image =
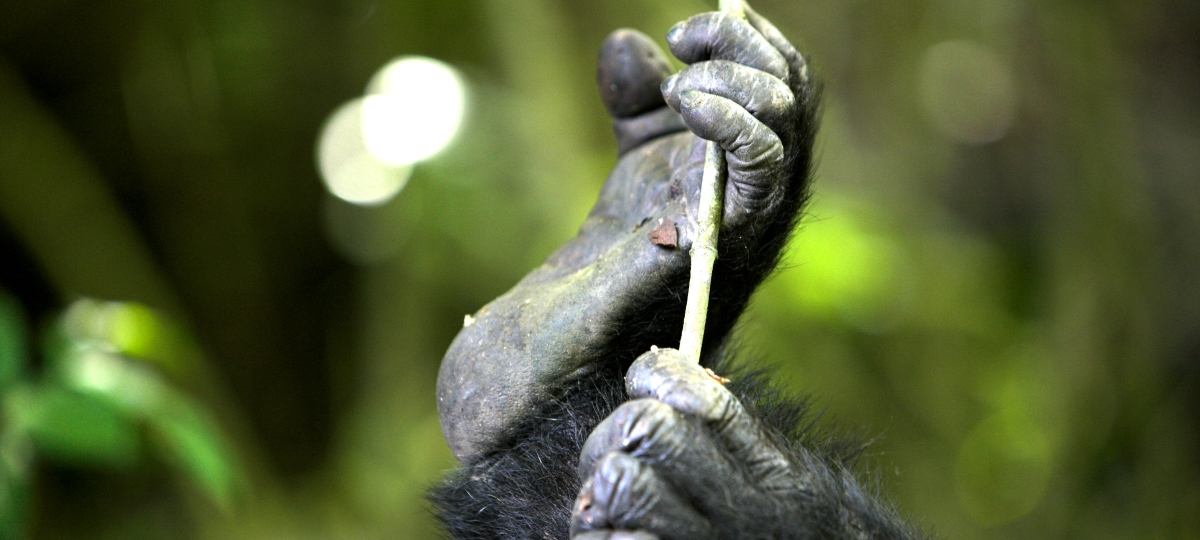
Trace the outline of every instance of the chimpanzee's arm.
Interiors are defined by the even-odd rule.
[[[439,410],[444,435],[463,466],[431,495],[440,517],[455,538],[567,538],[569,529],[578,538],[779,538],[907,537],[907,530],[887,509],[863,493],[845,467],[849,455],[822,444],[805,429],[802,405],[778,397],[759,376],[730,375],[728,390],[698,366],[685,364],[667,349],[635,359],[654,345],[670,348],[678,343],[706,138],[725,149],[730,172],[702,362],[725,373],[721,344],[753,291],[772,268],[806,198],[816,118],[814,90],[801,54],[766,20],[749,10],[747,21],[719,13],[700,14],[673,28],[667,38],[673,54],[690,66],[671,78],[666,60],[649,39],[635,31],[615,31],[602,47],[598,77],[605,104],[613,118],[621,156],[579,234],[507,293],[480,310],[451,345],[439,374]]]
[[[815,101],[802,56],[766,21],[751,12],[749,22],[717,13],[699,15],[675,27],[667,38],[676,56],[691,65],[670,79],[669,65],[657,47],[644,35],[630,30],[614,32],[602,47],[598,79],[623,152],[578,235],[504,295],[483,307],[452,343],[439,372],[438,399],[444,433],[457,457],[468,463],[498,441],[513,422],[532,413],[537,402],[560,396],[565,382],[612,364],[626,367],[651,345],[673,346],[679,339],[690,259],[688,252],[694,232],[705,141],[687,130],[718,141],[727,151],[729,168],[723,224],[709,315],[706,349],[715,349],[741,312],[751,292],[773,267],[806,195],[815,125]]]

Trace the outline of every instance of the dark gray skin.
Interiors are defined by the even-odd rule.
[[[614,32],[603,45],[598,73],[602,97],[613,119],[621,156],[579,233],[508,292],[479,310],[454,340],[441,365],[438,383],[438,406],[443,433],[457,459],[468,465],[502,437],[507,427],[564,386],[564,381],[584,377],[598,366],[617,362],[626,365],[652,345],[677,345],[690,258],[688,253],[696,228],[697,205],[706,139],[716,141],[726,152],[729,173],[725,196],[724,220],[705,345],[707,351],[718,345],[754,288],[773,264],[805,191],[811,149],[812,93],[803,57],[766,19],[748,10],[748,21],[717,12],[698,15],[672,28],[667,37],[672,54],[690,65],[674,77],[664,56],[648,37],[630,29]],[[643,321],[647,312],[662,320]]]
[[[598,75],[603,101],[612,116],[621,156],[579,234],[504,295],[480,310],[454,341],[441,367],[438,394],[443,433],[462,465],[432,496],[444,525],[457,539],[570,538],[577,540],[808,539],[920,538],[886,505],[861,488],[849,470],[853,451],[815,438],[799,401],[780,397],[762,377],[733,370],[729,382],[672,349],[679,341],[706,138],[725,149],[730,174],[701,364],[729,368],[720,346],[754,290],[774,265],[806,197],[815,125],[815,101],[802,56],[766,20],[749,10],[747,21],[718,13],[700,14],[672,28],[667,38],[672,54],[690,66],[672,77],[664,57],[647,37],[627,29],[613,33],[602,46]],[[577,465],[578,484],[569,473]]]
[[[732,522],[745,509],[785,508],[777,500],[784,494],[814,492],[816,457],[791,453],[781,448],[734,396],[710,373],[674,349],[660,349],[644,354],[628,369],[625,387],[631,399],[594,429],[584,446],[578,469],[583,486],[572,514],[571,533],[575,539],[607,538],[604,534],[638,532],[637,538],[688,539],[718,538],[713,522]],[[853,513],[846,512],[836,526],[851,537],[866,528]]]

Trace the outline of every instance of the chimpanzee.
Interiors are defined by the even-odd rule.
[[[755,289],[776,264],[808,193],[818,106],[817,92],[802,56],[769,21],[748,8],[745,19],[717,12],[698,15],[673,27],[666,37],[672,53],[689,66],[674,76],[663,53],[643,33],[618,29],[602,45],[598,70],[600,93],[613,121],[620,158],[578,234],[510,290],[468,318],[441,363],[437,393],[443,434],[462,466],[430,494],[445,529],[457,539],[535,538],[539,539],[916,538],[921,535],[857,482],[848,469],[859,447],[817,433],[803,403],[770,385],[763,371],[731,364],[727,335]],[[716,141],[726,152],[729,174],[701,368],[675,352],[680,336],[706,140]]]

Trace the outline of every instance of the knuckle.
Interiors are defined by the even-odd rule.
[[[714,381],[688,388],[695,393],[699,406],[696,414],[708,421],[724,421],[736,414],[740,408],[740,403],[729,391]]]
[[[707,419],[721,423],[729,422],[742,414],[743,410],[741,403],[725,387],[720,387],[720,391],[712,393]]]
[[[766,135],[762,135],[764,142],[761,154],[761,159],[764,165],[770,168],[775,168],[782,164],[785,159],[785,151],[782,143],[778,136],[769,131]]]
[[[589,477],[584,483],[573,507],[571,517],[570,530],[572,537],[591,531],[602,530],[609,526],[607,518],[608,514],[604,506],[597,502],[594,481]]]
[[[650,534],[639,531],[607,530],[594,530],[585,532],[571,536],[571,540],[657,540],[657,537]]]
[[[591,476],[594,470],[595,464],[599,457],[611,450],[616,445],[615,440],[619,438],[619,427],[616,421],[615,413],[600,423],[589,435],[582,448],[577,470],[581,479],[586,479]]]
[[[607,515],[609,522],[619,521],[619,517],[639,505],[637,504],[647,493],[648,480],[646,467],[634,458],[623,453],[614,451],[603,457],[597,465],[592,484],[592,499],[598,510]]]
[[[585,532],[572,536],[570,540],[656,540],[659,538],[652,534],[641,531],[611,530],[596,530]]]
[[[661,349],[656,353],[647,354],[635,361],[628,373],[627,388],[632,397],[653,398],[679,412],[708,418],[715,407],[721,407],[728,400],[737,401],[726,389],[699,366],[688,361],[676,352],[668,353],[666,349]],[[639,407],[652,407],[646,404]]]
[[[776,133],[764,125],[755,123],[747,127],[740,135],[733,151],[743,150],[741,157],[745,162],[746,166],[756,169],[769,168],[782,162],[785,154],[782,142]]]
[[[703,28],[720,31],[728,27],[732,18],[726,13],[722,11],[713,11],[695,15],[690,19],[697,23],[694,27],[699,28]]]
[[[636,473],[640,465],[637,461],[626,454],[618,451],[612,451],[603,456],[597,464],[595,475],[599,483],[603,483],[607,485],[620,485],[628,479],[632,473]]]
[[[622,406],[627,412],[623,417],[621,438],[617,446],[621,451],[630,452],[666,445],[670,446],[678,438],[676,434],[680,425],[678,414],[668,405],[652,399],[640,399]]]
[[[720,419],[736,400],[724,387],[715,381],[708,378],[706,374],[701,373],[699,377],[694,376],[665,385],[658,397],[677,411],[699,417],[710,421]]]
[[[643,354],[633,363],[627,372],[626,383],[627,390],[630,395],[637,398],[654,397],[657,388],[667,381],[681,376],[686,373],[687,361],[678,350],[670,349],[659,349]]]
[[[620,407],[614,414],[617,422],[624,427],[626,431],[633,426],[641,426],[657,429],[659,425],[668,424],[671,420],[669,416],[672,412],[670,408],[655,400],[642,398],[627,402]]]
[[[589,531],[577,534],[571,536],[571,540],[611,540],[613,537],[613,531]]]
[[[768,72],[776,76],[781,79],[787,79],[790,74],[790,67],[784,58],[776,51],[772,49],[763,55],[767,57]]]

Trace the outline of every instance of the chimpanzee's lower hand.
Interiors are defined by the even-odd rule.
[[[902,538],[909,534],[864,495],[848,472],[799,448],[792,448],[781,435],[765,430],[716,376],[673,349],[660,349],[642,355],[629,369],[625,386],[632,400],[622,405],[592,432],[582,450],[578,472],[583,485],[572,514],[571,533],[574,540],[633,538],[670,540],[735,539],[753,533],[755,538]]]
[[[715,524],[726,523],[748,508],[766,508],[774,505],[769,493],[800,488],[803,480],[792,471],[785,456],[759,428],[737,400],[716,378],[674,349],[658,349],[641,356],[627,372],[626,389],[632,400],[621,406],[592,432],[581,453],[579,472],[583,486],[573,511],[571,533],[576,539],[594,531],[627,530],[653,534],[662,539],[703,539],[716,538]]]
[[[631,30],[616,31],[603,45],[598,74],[603,99],[612,116],[621,155],[580,233],[507,293],[481,309],[456,338],[442,363],[438,384],[439,413],[444,434],[457,458],[469,464],[497,443],[513,420],[533,414],[538,403],[555,398],[568,383],[603,370],[620,370],[652,345],[669,346],[678,344],[706,141],[715,140],[726,152],[729,170],[718,260],[714,273],[705,348],[710,351],[722,340],[756,286],[775,263],[806,192],[815,124],[814,97],[803,58],[769,22],[750,10],[746,20],[716,12],[697,15],[673,28],[667,37],[672,53],[690,66],[673,77],[664,56],[647,37]]]

